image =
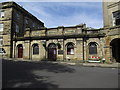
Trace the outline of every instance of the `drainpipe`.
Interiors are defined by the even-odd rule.
[[[84,51],[84,45],[85,37],[84,39],[85,35],[84,34],[83,39],[83,64],[85,61],[85,59],[84,54],[85,56]],[[84,30],[83,29],[83,31],[84,31]]]
[[[16,55],[16,50],[15,52],[16,48],[16,33],[14,33],[15,35],[14,47],[14,59]]]
[[[85,36],[86,32],[85,29],[82,29],[83,37],[83,64],[85,61],[85,51],[84,53],[85,47],[85,43],[84,45],[86,34]]]
[[[65,58],[65,53],[64,50],[65,52],[64,48],[65,50],[64,43],[64,38],[63,41],[63,62]]]
[[[31,40],[29,40],[29,61],[31,59],[30,56],[31,58],[30,53],[31,53],[30,50],[31,52],[30,47],[31,45],[30,44]]]
[[[29,44],[29,60],[33,58],[32,57],[31,54],[32,56],[31,52],[32,54],[31,49],[31,29],[30,27],[29,36],[30,37]]]
[[[65,44],[64,46],[65,42],[64,43],[65,39],[63,36],[63,62],[65,59],[65,52],[66,54],[65,49]],[[63,29],[63,33],[62,33],[64,36],[64,26]]]
[[[44,39],[46,40],[45,43],[45,58],[47,61],[48,57],[47,59],[48,55],[47,57],[48,50],[47,47],[48,49],[47,45],[47,41],[48,39]],[[45,28],[45,37],[47,38],[47,28]]]

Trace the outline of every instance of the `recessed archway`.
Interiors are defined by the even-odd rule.
[[[48,60],[55,61],[57,57],[57,53],[56,44],[52,43],[51,42],[48,46]]]
[[[116,62],[120,62],[120,38],[115,38],[117,39],[113,39],[110,44],[111,48],[112,58],[116,60]]]
[[[17,46],[18,50],[18,58],[23,58],[23,48],[22,44],[20,44]]]

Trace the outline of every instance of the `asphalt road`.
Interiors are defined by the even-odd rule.
[[[2,72],[3,78],[2,87],[5,88],[118,88],[118,69],[116,68],[109,68],[91,67],[85,67],[78,65],[74,65],[76,66],[62,64],[47,62],[33,62],[11,61],[3,60],[2,63],[3,68],[2,66],[3,74]]]

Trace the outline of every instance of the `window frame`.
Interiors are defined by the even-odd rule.
[[[39,55],[39,45],[37,44],[33,44],[32,47],[33,52],[31,53],[34,55]],[[37,47],[37,48],[36,49],[36,47]]]
[[[27,24],[28,26],[29,22],[29,20],[26,16],[25,20],[25,24]]]
[[[114,12],[112,12],[113,20],[113,26],[117,26],[120,25],[120,23],[118,23],[120,20],[120,10]],[[118,22],[118,20],[119,20],[119,21]]]
[[[16,17],[19,21],[20,17],[20,14],[18,13],[16,13]]]
[[[20,28],[18,24],[15,24],[15,32],[18,33],[20,32]]]
[[[93,42],[92,42],[90,43],[89,44],[89,54],[92,55],[96,55],[98,53],[97,50],[97,43]]]
[[[74,47],[73,43],[68,43],[67,46],[67,55],[74,55]]]

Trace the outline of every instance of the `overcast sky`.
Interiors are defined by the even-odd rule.
[[[99,28],[103,27],[103,17],[102,2],[16,2],[31,13],[44,23],[47,28],[62,26],[73,26],[84,23],[89,27],[95,28]]]

